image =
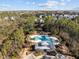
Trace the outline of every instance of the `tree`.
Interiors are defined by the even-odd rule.
[[[46,16],[44,19],[45,23],[44,21],[44,30],[46,31],[50,31],[50,29],[53,24],[54,17],[52,16]]]
[[[78,23],[79,23],[79,17],[78,15],[75,19],[75,22]]]
[[[24,27],[23,25],[24,29],[25,32],[30,32],[36,29],[34,28],[35,24],[35,21],[36,17],[34,16],[30,16],[32,17],[28,17],[24,23]]]
[[[25,40],[25,36],[23,30],[23,28],[17,28],[14,32],[9,35],[8,39],[4,40],[2,46],[1,51],[4,58],[4,59],[9,57],[10,58],[16,58],[17,57],[19,53],[22,48],[23,43],[24,45]]]
[[[12,38],[10,38],[14,40],[20,45],[22,45],[23,44],[25,40],[25,36],[23,30],[23,28],[20,28],[16,29],[16,31],[12,34]]]

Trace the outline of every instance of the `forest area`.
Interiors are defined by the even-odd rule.
[[[60,19],[56,20],[55,21],[55,17],[48,14],[48,15],[43,17],[42,19],[44,20],[43,25],[44,26],[39,26],[42,24],[38,21],[37,23],[35,20],[36,19],[40,18],[35,14],[29,13],[25,13],[23,14],[19,12],[1,12],[0,15],[0,59],[17,59],[19,55],[19,52],[22,50],[23,46],[27,41],[28,36],[26,35],[33,33],[35,31],[40,32],[38,29],[39,29],[39,27],[42,29],[41,32],[45,32],[50,32],[52,36],[53,36],[53,35],[58,37],[59,39],[60,37],[61,43],[62,44],[68,47],[69,52],[65,54],[68,54],[75,57],[77,59],[79,59],[79,16],[78,16],[73,20],[72,20],[65,18]],[[61,53],[62,53],[61,51],[57,50],[58,51]]]

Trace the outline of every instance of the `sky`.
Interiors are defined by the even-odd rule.
[[[0,9],[1,11],[10,10],[70,10],[79,8],[79,0],[0,0]]]

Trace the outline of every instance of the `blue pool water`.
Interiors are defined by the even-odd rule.
[[[47,35],[39,35],[41,36],[36,36],[32,39],[37,40],[46,41],[50,44],[52,44],[53,43],[49,36]]]

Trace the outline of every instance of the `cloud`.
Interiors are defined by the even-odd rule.
[[[17,9],[8,4],[1,4],[0,7],[0,11],[5,11],[6,9],[6,11],[10,10],[14,10]]]
[[[61,0],[63,2],[66,0]]]
[[[29,0],[28,2],[27,0],[26,4],[30,4]]]
[[[6,4],[1,4],[0,7],[10,7],[10,5]]]
[[[65,6],[66,4],[65,0],[58,1],[52,0],[48,0],[44,2],[37,3],[34,1],[27,1],[26,4],[30,4],[34,6],[43,7],[52,7],[56,6],[54,7],[59,6]]]
[[[48,7],[59,6],[63,6],[67,3],[55,1],[49,0],[47,2],[38,4],[38,6],[44,7]]]
[[[26,4],[30,4],[35,5],[38,3],[34,2],[27,1]]]
[[[60,0],[63,2],[67,1],[68,2],[72,1],[70,0]]]
[[[1,4],[0,6],[0,10],[5,10],[9,8],[11,6],[7,4]]]
[[[72,0],[67,0],[69,2]]]
[[[37,3],[33,2],[32,1],[32,5],[35,5]]]

